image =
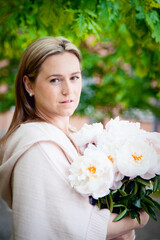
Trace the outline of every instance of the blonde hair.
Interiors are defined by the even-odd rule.
[[[21,123],[33,121],[45,121],[36,115],[34,98],[29,96],[28,92],[26,90],[23,82],[23,78],[25,75],[29,78],[31,82],[35,82],[36,79],[41,69],[43,63],[48,57],[53,55],[58,54],[65,52],[69,52],[74,54],[79,60],[81,63],[81,56],[80,52],[74,44],[67,39],[63,37],[45,37],[35,41],[31,44],[29,46],[25,51],[21,60],[18,70],[15,85],[15,95],[16,99],[15,110],[12,121],[8,130],[6,134],[0,141],[1,144],[5,142],[12,133],[19,127]]]

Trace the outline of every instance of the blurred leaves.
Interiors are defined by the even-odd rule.
[[[48,36],[57,36],[61,35],[73,41],[80,49],[82,53],[82,62],[84,82],[84,87],[82,92],[81,101],[76,113],[85,114],[92,117],[101,114],[102,118],[106,115],[113,116],[121,113],[127,109],[137,108],[143,110],[148,109],[160,118],[159,106],[155,105],[156,99],[160,99],[160,70],[159,66],[160,58],[160,1],[148,0],[87,0],[77,0],[73,1],[69,0],[47,0],[49,1],[36,0],[4,1],[0,0],[0,61],[6,59],[10,59],[10,63],[7,67],[0,68],[0,86],[4,83],[8,83],[8,92],[0,94],[0,111],[4,111],[14,105],[14,82],[18,64],[25,48],[33,41],[38,38]]]

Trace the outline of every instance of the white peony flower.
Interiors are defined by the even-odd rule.
[[[121,180],[124,178],[124,175],[120,173],[117,167],[117,155],[118,149],[119,149],[117,144],[116,143],[116,142],[108,132],[104,130],[102,134],[101,133],[99,140],[98,138],[97,148],[102,150],[106,155],[109,160],[110,160],[113,165],[114,177],[114,182],[112,188],[113,189],[119,189],[122,184]]]
[[[120,172],[126,176],[132,177],[137,176],[145,177],[145,174],[150,173],[154,174],[152,176],[156,175],[152,171],[153,166],[157,163],[157,156],[155,150],[144,141],[143,142],[143,138],[141,139],[133,139],[126,141],[124,145],[120,148],[117,157],[117,166]]]
[[[108,160],[107,156],[101,151],[95,148],[91,148],[93,149],[86,149],[86,150],[83,156],[79,156],[71,165],[70,171],[71,173],[69,177],[71,184],[79,193],[84,194],[92,195],[95,199],[97,199],[106,195],[109,194],[111,186],[113,185],[113,181],[114,175],[112,163]]]
[[[82,152],[82,154],[87,147],[89,143],[91,143],[95,145],[97,144],[97,139],[99,135],[103,132],[103,125],[100,123],[95,123],[93,124],[84,124],[82,128],[78,132],[71,134],[70,135],[71,139],[73,140],[76,145],[80,147],[80,149]]]
[[[143,133],[146,139],[147,143],[155,149],[157,156],[157,165],[155,166],[153,166],[156,174],[160,175],[160,133],[156,132],[151,132],[143,131]]]
[[[106,125],[105,128],[107,132],[110,136],[115,141],[118,146],[120,146],[124,143],[127,138],[131,138],[133,136],[139,135],[140,133],[140,123],[135,123],[124,120],[120,120],[119,117],[118,117],[113,120],[112,118]]]
[[[109,130],[110,129],[114,130],[114,128],[123,128],[125,130],[129,128],[133,130],[138,129],[139,131],[140,127],[140,123],[138,122],[132,122],[125,120],[120,120],[120,118],[118,117],[114,118],[116,119],[112,119],[106,124],[105,128]]]

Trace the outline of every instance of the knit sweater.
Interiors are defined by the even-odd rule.
[[[95,206],[91,205],[87,196],[82,195],[76,192],[71,186],[68,179],[70,164],[78,155],[76,150],[66,135],[62,131],[51,124],[41,122],[22,124],[7,141],[6,148],[2,163],[0,167],[0,195],[7,203],[12,210],[13,222],[13,239],[16,240],[101,240],[106,239],[107,233],[107,229],[110,213],[107,209],[100,210]]]

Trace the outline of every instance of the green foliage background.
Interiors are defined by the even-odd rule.
[[[160,117],[160,112],[158,108],[155,104],[156,99],[160,99],[160,39],[160,0],[73,0],[49,0],[45,1],[39,0],[13,0],[4,1],[0,0],[0,60],[9,59],[11,63],[7,66],[0,69],[0,84],[7,83],[9,87],[9,91],[5,94],[0,94],[0,112],[7,110],[14,104],[14,82],[18,64],[24,50],[35,39],[46,36],[64,36],[74,42],[81,50],[83,59],[82,62],[84,81],[85,86],[82,93],[81,102],[77,111],[79,113],[91,116],[96,115],[97,112],[106,115],[115,115],[115,108],[120,113],[127,109],[149,109],[158,117]],[[98,76],[100,80],[96,85],[93,81],[85,81],[94,76]],[[98,45],[108,54],[102,54],[96,50]],[[89,43],[88,39],[93,39]]]

